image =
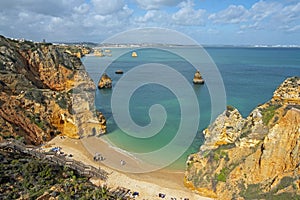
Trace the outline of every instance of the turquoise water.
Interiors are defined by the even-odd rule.
[[[239,109],[243,116],[247,116],[256,106],[265,102],[272,97],[273,92],[280,83],[289,76],[300,76],[300,49],[270,48],[206,48],[206,50],[212,58],[217,66],[222,76],[226,91],[226,96],[227,104],[233,105]],[[168,144],[175,136],[178,129],[181,117],[181,113],[179,101],[173,93],[168,88],[155,84],[148,84],[140,87],[135,91],[131,97],[129,106],[130,114],[134,122],[140,126],[145,126],[150,123],[149,108],[155,104],[159,104],[163,106],[168,114],[166,122],[163,128],[155,135],[145,139],[129,136],[119,129],[114,120],[111,108],[111,102],[112,90],[96,90],[96,107],[103,112],[107,119],[108,130],[107,139],[117,147],[130,152],[142,153],[154,151]],[[198,132],[195,132],[195,138],[193,143],[184,154],[178,160],[168,167],[174,169],[184,169],[184,164],[188,154],[192,153],[197,151],[203,142],[201,131],[209,125],[211,116],[211,104],[208,89],[206,85],[193,85],[192,80],[195,70],[191,64],[187,62],[182,58],[167,51],[156,49],[141,49],[137,50],[138,58],[132,58],[130,49],[126,49],[129,52],[116,59],[106,68],[107,64],[111,58],[105,57],[98,57],[88,56],[83,58],[83,62],[87,70],[94,81],[97,84],[101,75],[104,70],[112,79],[114,88],[121,77],[125,75],[128,71],[141,64],[154,63],[160,63],[170,66],[175,69],[186,78],[189,82],[198,99],[200,111],[200,116]],[[118,75],[114,73],[117,69],[123,69],[124,75]],[[117,54],[124,49],[112,49],[112,55]],[[161,78],[166,80],[173,79],[165,74],[161,74]],[[181,50],[187,52],[192,51],[192,48],[181,48]],[[179,83],[175,86],[183,90],[185,89]],[[173,150],[183,148],[179,143]],[[147,74],[140,74],[137,76],[147,76]],[[195,60],[198,59],[197,55],[193,55]],[[184,100],[189,101],[188,97]]]

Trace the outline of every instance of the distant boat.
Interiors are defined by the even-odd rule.
[[[132,52],[132,57],[137,57],[137,53],[136,52]]]
[[[121,70],[117,70],[116,69],[115,74],[123,74],[123,71]]]

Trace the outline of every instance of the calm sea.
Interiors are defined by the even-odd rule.
[[[225,87],[227,104],[235,106],[241,113],[245,117],[258,105],[268,101],[272,96],[273,92],[280,83],[288,77],[293,76],[300,76],[300,49],[294,48],[206,48],[207,52],[215,63],[222,77]],[[163,129],[153,136],[148,138],[135,138],[124,133],[116,124],[114,120],[111,108],[111,102],[112,90],[107,89],[96,91],[96,107],[103,112],[107,119],[108,132],[106,139],[115,146],[126,151],[141,153],[154,151],[168,144],[176,134],[180,121],[181,114],[179,101],[174,94],[166,87],[161,86],[157,84],[148,84],[140,87],[134,92],[130,99],[129,109],[131,117],[138,126],[145,126],[150,123],[149,111],[150,105],[158,104],[162,105],[165,109],[167,113],[167,119]],[[142,64],[153,63],[158,63],[170,66],[176,70],[188,80],[198,99],[200,111],[200,118],[198,130],[195,134],[194,142],[182,156],[167,168],[183,170],[186,159],[189,154],[197,151],[203,142],[202,130],[209,125],[211,117],[211,104],[208,89],[206,85],[193,85],[192,80],[195,70],[191,64],[179,56],[163,50],[151,48],[137,50],[138,58],[132,58],[130,49],[110,49],[113,56],[125,51],[127,53],[117,58],[113,57],[104,57],[86,56],[82,60],[88,72],[97,85],[103,70],[113,79],[113,88],[122,76],[125,76],[128,71]],[[165,74],[161,74],[161,79],[173,79]],[[125,71],[123,75],[114,74],[119,69]],[[188,52],[192,50],[191,48],[181,48],[181,51]],[[147,76],[152,73],[150,72],[137,75],[140,76]],[[195,60],[197,60],[197,55],[193,55]],[[113,62],[107,66],[111,59]],[[173,150],[181,148],[180,145]],[[124,103],[120,100],[120,104]],[[180,89],[180,82],[178,85]]]

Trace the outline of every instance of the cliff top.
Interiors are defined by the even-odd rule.
[[[286,103],[295,104],[299,104],[300,100],[300,77],[292,77],[287,79],[275,90],[275,91],[273,95],[273,100],[279,103]]]

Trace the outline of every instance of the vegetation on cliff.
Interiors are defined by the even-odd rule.
[[[300,135],[300,77],[292,77],[284,81],[275,91],[272,99],[268,102],[254,109],[247,118],[243,118],[236,108],[230,107],[222,114],[204,131],[205,142],[198,153],[189,156],[186,169],[185,182],[186,186],[197,191],[203,195],[221,199],[300,199],[300,181],[299,177],[300,173],[300,145],[299,141]]]
[[[66,52],[68,48],[45,43],[35,43],[27,41],[10,40],[0,35],[0,121],[1,125],[0,132],[0,139],[5,138],[12,137],[24,139],[28,143],[39,144],[50,139],[58,134],[62,134],[74,138],[91,134],[95,135],[105,133],[106,131],[106,122],[103,115],[99,112],[95,112],[94,97],[96,88],[93,82],[86,72],[84,67],[79,58]]]
[[[117,199],[107,187],[97,187],[90,182],[85,176],[80,176],[77,172],[65,167],[62,167],[48,162],[44,160],[39,160],[23,153],[13,153],[0,150],[0,199],[75,199]]]

